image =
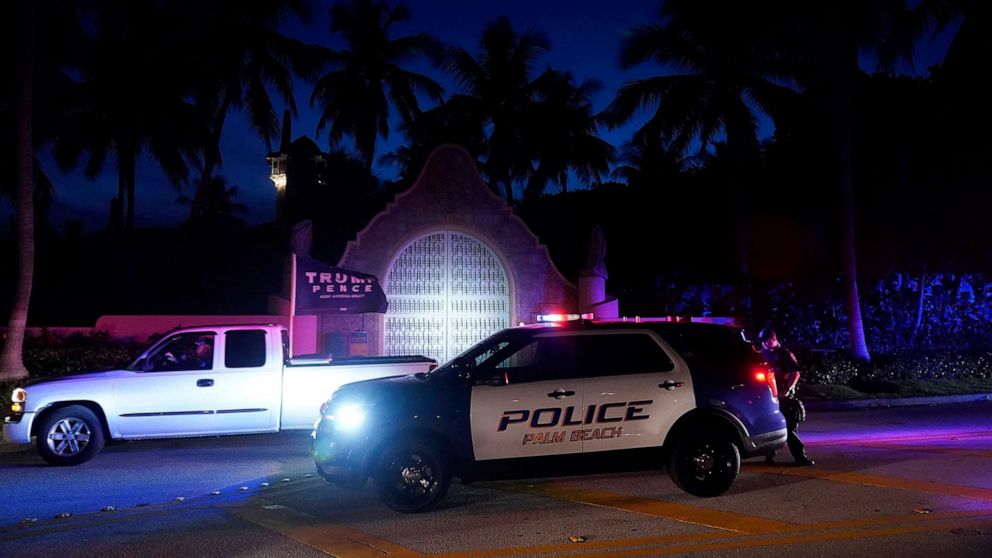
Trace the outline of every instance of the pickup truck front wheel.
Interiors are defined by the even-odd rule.
[[[426,442],[412,440],[410,441],[397,441],[383,452],[374,471],[376,489],[382,501],[393,510],[403,513],[418,513],[430,510],[445,496],[451,481],[451,471],[443,453]]]
[[[57,409],[45,414],[37,431],[37,448],[42,458],[51,465],[62,466],[72,466],[86,462],[96,455],[104,446],[104,437],[102,425],[99,418],[88,408],[77,405]]]
[[[710,497],[722,494],[732,486],[740,470],[740,456],[736,445],[724,435],[699,429],[688,432],[678,440],[672,452],[669,464],[669,473],[672,479],[681,489],[695,496]]]

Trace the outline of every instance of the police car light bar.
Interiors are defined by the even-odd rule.
[[[547,323],[549,322],[553,323],[584,320],[591,320],[594,318],[594,314],[590,313],[584,313],[580,314],[541,314],[537,315],[537,322]]]

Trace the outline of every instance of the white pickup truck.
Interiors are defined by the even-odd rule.
[[[38,452],[52,465],[76,465],[89,460],[101,450],[105,441],[254,433],[311,429],[320,416],[320,406],[341,385],[357,381],[431,371],[437,364],[435,360],[419,356],[332,358],[289,358],[287,329],[276,325],[228,325],[181,328],[167,334],[124,369],[36,380],[14,390],[10,412],[3,418],[4,441],[28,445],[36,436]]]

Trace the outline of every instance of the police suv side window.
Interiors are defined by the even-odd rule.
[[[674,363],[652,336],[641,333],[621,333],[617,334],[587,335],[581,336],[578,346],[577,362],[584,377],[626,375],[632,374],[666,372],[674,369]]]

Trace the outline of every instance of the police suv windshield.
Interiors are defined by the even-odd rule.
[[[467,364],[472,369],[483,369],[495,367],[522,345],[527,343],[533,336],[534,331],[515,329],[506,329],[487,338],[468,349],[441,367],[434,370],[431,374],[444,378],[451,378],[456,376],[464,370],[463,365]]]

